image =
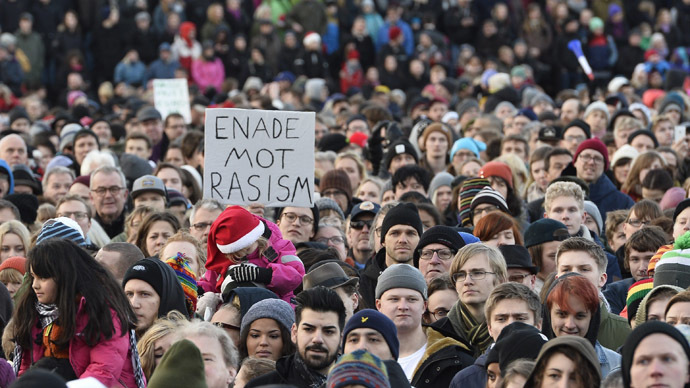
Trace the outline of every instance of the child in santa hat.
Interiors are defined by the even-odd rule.
[[[219,292],[223,282],[229,275],[235,283],[257,283],[276,293],[280,298],[290,303],[294,297],[294,290],[300,284],[305,273],[304,265],[296,255],[296,250],[291,241],[283,239],[278,226],[271,222],[252,214],[240,206],[231,206],[224,210],[211,226],[208,238],[208,258],[206,264],[207,272],[199,283],[205,291]]]

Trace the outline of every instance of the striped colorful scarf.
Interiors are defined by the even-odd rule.
[[[451,309],[447,315],[456,333],[468,340],[472,346],[476,357],[484,353],[493,340],[489,334],[486,322],[478,323],[468,309],[462,302],[458,301]]]

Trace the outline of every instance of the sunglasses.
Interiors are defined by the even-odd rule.
[[[368,221],[362,220],[358,220],[360,221],[351,221],[350,223],[350,227],[356,230],[360,230],[364,228],[364,226],[367,226],[370,230],[373,223],[373,220],[366,220]]]

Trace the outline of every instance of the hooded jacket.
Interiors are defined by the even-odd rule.
[[[588,340],[577,336],[561,336],[553,339],[544,344],[536,360],[534,369],[525,383],[525,387],[534,387],[537,371],[543,368],[537,368],[541,363],[549,361],[544,356],[553,349],[563,347],[565,352],[578,352],[588,362],[588,366],[594,370],[601,380],[601,373],[599,369],[599,363],[595,352]],[[579,365],[580,369],[585,365]],[[597,386],[599,385],[600,381],[597,381]]]
[[[184,293],[181,285],[174,270],[169,265],[154,257],[141,260],[139,263],[146,261],[148,266],[154,268],[159,272],[161,280],[161,287],[160,292],[156,290],[159,294],[160,302],[158,312],[158,317],[165,317],[171,310],[176,310],[186,316],[187,310]],[[122,285],[125,286],[130,279],[139,279],[136,275],[130,276],[131,267],[125,275]],[[144,278],[139,280],[147,281]]]
[[[448,387],[456,373],[473,364],[475,360],[468,354],[470,350],[460,342],[445,335],[431,327],[426,327],[427,345],[425,352],[415,369],[411,383],[411,385],[417,388],[423,388]]]
[[[671,290],[677,293],[684,291],[685,290],[677,286],[669,285],[659,285],[661,286],[654,287],[641,301],[636,314],[635,319],[636,326],[640,326],[647,321],[647,306],[649,299],[655,295],[659,292],[665,290]]]
[[[14,190],[14,179],[12,171],[8,164],[5,160],[1,159],[0,160],[0,173],[2,173],[8,176],[9,178],[9,185],[8,192],[3,195],[13,194]]]

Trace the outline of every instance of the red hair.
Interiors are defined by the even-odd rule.
[[[572,296],[578,297],[584,304],[588,311],[594,313],[599,307],[599,296],[596,287],[588,280],[582,276],[569,276],[558,281],[547,297],[547,306],[549,311],[555,303],[562,310],[571,313],[575,313],[569,303],[569,297]]]
[[[474,235],[479,238],[482,242],[487,241],[497,234],[508,229],[512,229],[515,241],[515,245],[523,245],[523,240],[518,225],[512,216],[500,211],[495,211],[487,214],[478,221],[473,231]]]

